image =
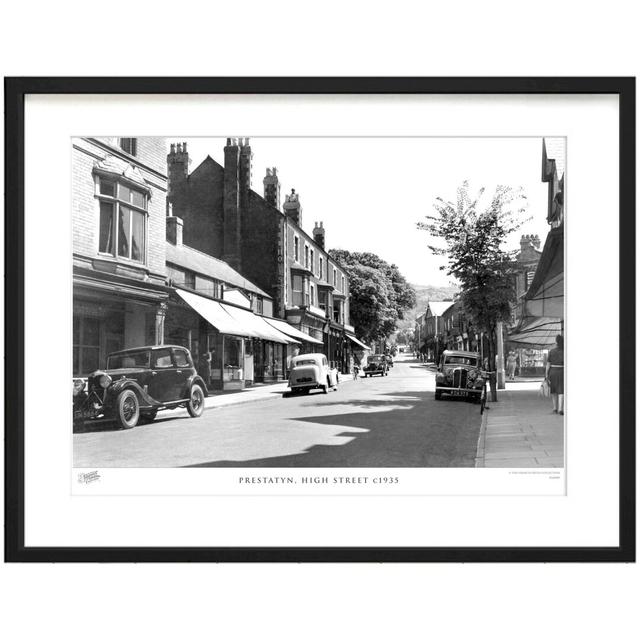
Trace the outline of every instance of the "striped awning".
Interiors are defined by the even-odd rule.
[[[555,346],[556,342],[556,336],[563,333],[563,322],[562,318],[554,317],[531,317],[524,320],[518,328],[508,335],[508,342],[516,346],[541,349],[547,349]]]
[[[298,343],[294,339],[271,326],[262,317],[254,315],[251,311],[223,303],[180,289],[176,289],[176,293],[193,309],[210,324],[223,334],[262,339],[273,342],[284,344]]]
[[[370,348],[362,342],[355,337],[354,335],[347,333],[346,332],[346,337],[360,349],[365,350],[370,350]]]
[[[285,321],[273,318],[264,318],[265,321],[275,329],[294,339],[292,342],[297,342],[298,340],[305,341],[310,343],[323,345],[323,341],[317,339],[297,329]]]

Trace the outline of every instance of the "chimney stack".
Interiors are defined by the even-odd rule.
[[[297,226],[302,227],[302,222],[301,218],[302,210],[298,195],[293,188],[290,194],[285,195],[285,201],[283,205],[283,211]]]
[[[223,260],[236,270],[240,270],[240,232],[241,228],[240,191],[240,169],[241,161],[238,140],[234,138],[227,138],[227,143],[224,149],[224,184],[223,207]],[[246,163],[246,155],[243,163]]]
[[[315,243],[323,249],[325,248],[325,232],[322,220],[320,223],[316,222],[313,231],[313,236]]]
[[[174,216],[166,216],[166,240],[172,244],[180,247],[183,243],[183,221],[181,218]]]
[[[271,205],[280,211],[280,183],[277,174],[277,167],[266,168],[266,175],[263,179],[264,195],[264,199]]]
[[[522,235],[521,238],[520,243],[521,251],[524,251],[533,244],[532,243],[533,236],[526,234],[528,235]]]
[[[184,205],[184,201],[186,193],[188,175],[189,157],[187,149],[187,142],[170,144],[170,151],[167,157],[168,192],[167,198],[179,212]]]
[[[541,242],[538,234],[534,235],[536,236],[532,236],[532,243],[535,248],[538,249],[540,248]]]
[[[252,159],[253,157],[249,138],[239,138],[240,151],[239,172],[239,184],[241,193],[246,195],[251,188],[252,166]]]

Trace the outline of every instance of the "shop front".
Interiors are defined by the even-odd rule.
[[[73,293],[73,376],[85,376],[106,365],[106,359],[109,354],[121,349],[162,343],[164,317],[168,293],[163,286],[146,285],[113,275],[102,274],[98,277],[78,272],[74,274]]]
[[[350,350],[348,370],[347,373],[352,373],[351,365],[354,364],[361,365],[363,362],[367,353],[371,351],[369,347],[356,338],[354,334],[345,331],[345,338],[350,344],[351,352]]]
[[[198,370],[212,390],[239,390],[258,382],[271,382],[282,379],[284,363],[284,347],[298,342],[274,328],[262,316],[257,316],[247,309],[225,303],[181,289],[175,289],[171,299],[165,328],[168,336],[190,336],[191,346],[197,350],[194,359]]]
[[[283,375],[285,379],[288,377],[291,359],[301,353],[308,353],[319,352],[324,353],[324,344],[322,340],[305,333],[288,322],[274,318],[264,318],[266,322],[279,331],[293,340],[282,349],[283,355]]]

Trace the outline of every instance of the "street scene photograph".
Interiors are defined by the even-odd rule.
[[[78,469],[127,468],[456,468],[563,469],[565,465],[565,312],[564,251],[566,139],[559,137],[235,137],[80,137],[72,139],[73,385],[73,467]]]

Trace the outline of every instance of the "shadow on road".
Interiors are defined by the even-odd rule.
[[[318,444],[298,454],[241,461],[213,461],[189,466],[200,467],[474,467],[480,423],[480,416],[476,406],[465,402],[434,401],[433,392],[420,392],[389,393],[389,399],[335,401],[329,404],[343,407],[344,411],[332,415],[294,418],[293,422],[332,426],[343,426],[349,429],[334,435],[340,441],[335,444]],[[349,407],[364,411],[348,412]]]

